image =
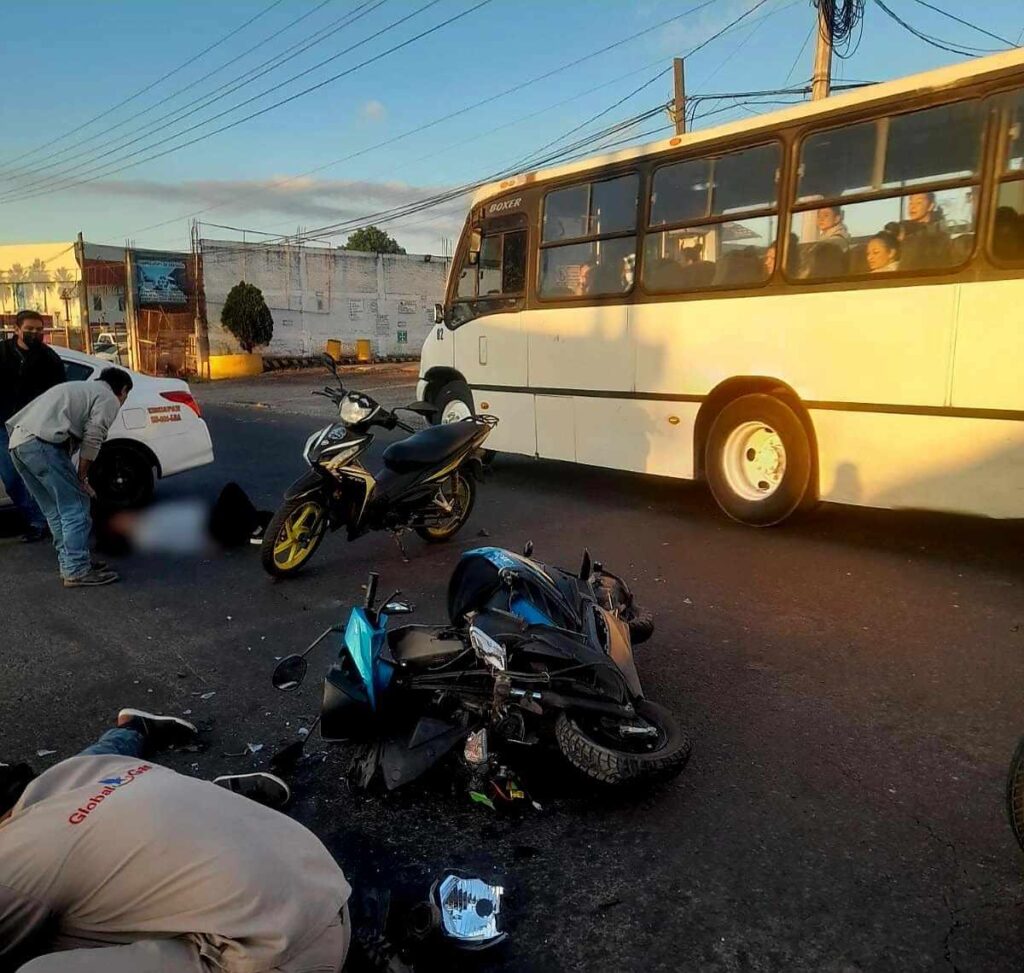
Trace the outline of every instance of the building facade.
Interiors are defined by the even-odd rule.
[[[352,353],[359,338],[371,341],[375,356],[417,355],[433,321],[433,304],[442,300],[448,267],[447,260],[429,255],[365,253],[325,247],[267,245],[205,240],[201,241],[204,290],[211,356],[236,354],[240,346],[221,324],[221,312],[231,287],[243,280],[260,288],[274,319],[274,338],[268,347],[259,350],[268,355],[311,355],[323,352],[329,340],[340,341],[344,353]]]

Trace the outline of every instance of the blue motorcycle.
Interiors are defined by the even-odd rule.
[[[577,574],[549,567],[524,556],[494,547],[464,553],[448,586],[448,625],[389,625],[390,618],[413,610],[395,594],[377,604],[378,577],[371,574],[363,604],[353,609],[346,624],[330,627],[301,654],[284,658],[274,670],[274,687],[286,692],[298,689],[306,675],[308,654],[326,638],[335,641],[336,659],[325,675],[319,722],[322,739],[363,744],[358,779],[366,785],[379,771],[389,790],[415,779],[461,742],[470,762],[478,762],[505,745],[537,745],[551,738],[564,759],[592,780],[611,785],[646,784],[678,775],[690,756],[690,743],[670,713],[644,696],[633,656],[629,623],[649,618],[637,609],[625,584],[585,556]]]

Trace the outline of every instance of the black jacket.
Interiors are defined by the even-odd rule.
[[[0,422],[5,423],[17,412],[38,396],[50,388],[66,380],[64,365],[55,351],[44,343],[24,351],[18,347],[16,336],[0,342]]]

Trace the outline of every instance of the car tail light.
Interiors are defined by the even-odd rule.
[[[186,406],[193,410],[197,416],[201,418],[202,413],[198,403],[190,392],[186,391],[168,391],[160,393],[161,397],[169,401],[181,404]]]

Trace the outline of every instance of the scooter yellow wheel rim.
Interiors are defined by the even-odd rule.
[[[316,542],[326,525],[323,507],[318,503],[310,501],[296,508],[285,521],[276,539],[273,553],[275,565],[282,570],[292,570],[301,565],[310,555],[316,546]]]

